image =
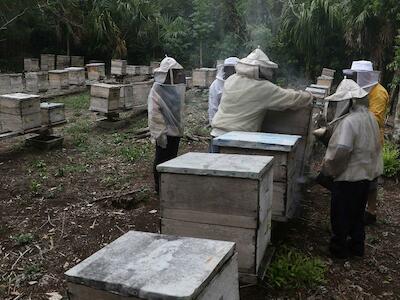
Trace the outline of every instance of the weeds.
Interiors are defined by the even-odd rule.
[[[30,190],[33,195],[39,195],[40,193],[41,188],[42,184],[36,180],[34,179],[33,179],[30,184]]]
[[[24,269],[24,275],[27,280],[36,280],[40,278],[42,274],[42,266],[38,264],[33,264],[26,266]]]
[[[90,98],[89,93],[84,93],[86,94],[75,95],[63,98],[61,101],[65,104],[66,109],[71,109],[78,112],[83,110],[87,110],[89,106]]]
[[[399,173],[400,169],[400,159],[399,161],[400,152],[398,148],[394,143],[386,141],[383,150],[384,172],[384,176],[387,177],[394,177]]]
[[[148,159],[150,155],[151,151],[150,146],[152,145],[148,143],[144,144],[138,144],[130,146],[126,146],[122,148],[121,147],[120,153],[125,159],[131,162],[135,162],[141,159]]]
[[[34,238],[33,234],[29,233],[24,233],[19,235],[11,238],[19,246],[27,245],[31,243],[34,239]]]
[[[327,269],[323,261],[318,258],[310,258],[294,249],[284,248],[282,251],[272,263],[269,269],[269,278],[272,285],[277,288],[312,288],[325,283],[325,274]]]

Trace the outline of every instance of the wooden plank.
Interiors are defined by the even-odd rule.
[[[239,272],[255,274],[255,231],[251,229],[233,227],[217,225],[212,225],[181,221],[162,218],[161,221],[161,233],[164,234],[175,235],[187,237],[203,238],[215,240],[232,241],[236,243],[238,254],[239,268]]]
[[[91,97],[90,100],[90,106],[89,110],[93,111],[106,113],[115,112],[119,110],[120,109],[119,96],[118,99],[111,99],[113,100],[108,99],[95,97]]]
[[[226,214],[228,211],[231,215],[251,217],[256,218],[258,211],[258,180],[223,177],[203,176],[166,173],[161,173],[161,189],[160,193],[161,209],[180,209],[221,214]]]
[[[272,204],[273,216],[273,220],[275,215],[278,216],[284,216],[285,214],[286,191],[286,187],[287,188],[285,183],[282,183],[274,182],[273,187],[273,199]]]
[[[93,97],[100,98],[111,99],[109,100],[118,99],[119,101],[120,93],[120,86],[116,85],[107,84],[101,83],[97,84],[92,84],[91,87],[90,95]]]

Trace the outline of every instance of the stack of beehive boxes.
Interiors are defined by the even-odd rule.
[[[49,78],[49,84],[51,89],[57,89],[55,90],[64,89],[68,89],[69,87],[69,74],[68,70],[53,70],[48,72]]]
[[[40,72],[31,72],[25,73],[25,87],[28,92],[32,92],[36,93],[41,92],[46,92],[48,89],[49,84],[48,77],[48,72],[42,71]]]
[[[88,79],[92,81],[98,81],[105,78],[105,63],[91,63],[86,65],[87,72],[88,76]]]
[[[192,78],[194,87],[205,88],[209,88],[214,80],[215,80],[217,72],[217,69],[213,68],[199,68],[201,69],[197,69],[193,70]]]
[[[25,58],[24,61],[24,71],[27,72],[35,72],[40,70],[39,59],[35,58]]]
[[[58,70],[62,70],[68,67],[70,67],[70,56],[64,55],[57,55],[57,68]]]
[[[127,61],[125,60],[112,60],[111,63],[111,74],[114,75],[122,76],[127,74]]]
[[[13,94],[6,94],[0,96],[0,118],[2,125],[2,130],[6,132],[10,131],[13,132],[20,132],[22,133],[30,129],[37,128],[41,126],[40,97],[36,95],[32,95],[20,93]]]
[[[63,103],[50,103],[44,102],[40,104],[42,124],[47,126],[60,124],[61,123],[65,122],[65,107]]]
[[[84,67],[84,57],[82,56],[71,56],[71,67]]]
[[[68,71],[69,85],[81,86],[85,84],[85,68],[81,67],[71,67],[64,69]]]
[[[133,107],[134,98],[133,97],[133,85],[131,84],[123,84],[125,85],[120,85],[120,108],[126,110],[132,109]]]
[[[2,94],[9,93],[11,89],[11,87],[10,76],[7,74],[0,74],[0,93]]]
[[[120,110],[120,91],[121,87],[117,85],[108,84],[102,83],[96,84],[91,84],[91,91],[90,110],[92,111],[106,113],[111,113]]]
[[[56,69],[56,56],[53,54],[41,54],[41,70],[43,71],[47,71]]]

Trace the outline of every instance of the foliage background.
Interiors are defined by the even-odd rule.
[[[216,60],[232,55],[243,56],[259,45],[279,64],[284,75],[315,77],[323,66],[339,69],[348,67],[353,59],[372,59],[377,67],[384,72],[386,82],[391,81],[398,66],[398,50],[395,58],[395,38],[400,28],[400,1],[394,0],[187,0],[1,0],[0,5],[0,70],[5,71],[22,71],[23,57],[39,57],[40,53],[83,55],[88,59],[108,61],[112,58],[126,58],[130,64],[146,64],[155,59],[160,59],[166,54],[174,56],[188,68],[199,66],[213,66]],[[391,63],[392,68],[386,68]]]

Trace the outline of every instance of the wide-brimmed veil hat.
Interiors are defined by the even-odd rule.
[[[368,94],[364,89],[359,86],[356,82],[350,79],[344,79],[340,84],[334,94],[326,98],[325,99],[325,100],[330,101],[341,101],[353,99],[361,99],[367,96]]]
[[[160,67],[155,69],[154,71],[155,81],[160,83],[164,83],[166,78],[169,71],[175,69],[183,69],[182,65],[179,64],[174,58],[166,56],[160,63]]]
[[[239,62],[243,64],[255,66],[259,66],[273,69],[277,69],[279,65],[271,61],[267,55],[259,48],[257,48],[252,52],[245,58],[241,59]]]

